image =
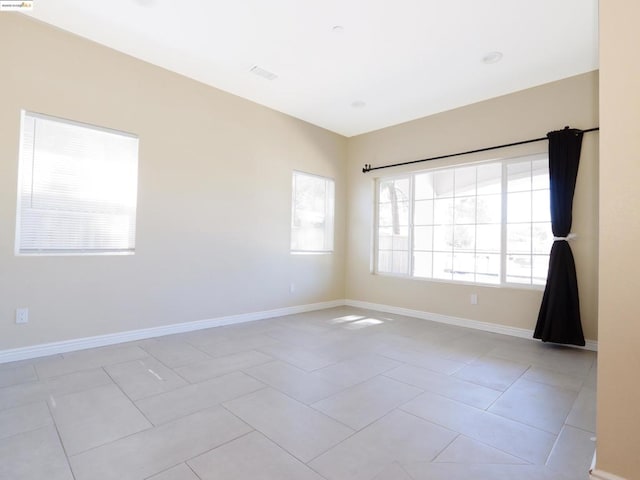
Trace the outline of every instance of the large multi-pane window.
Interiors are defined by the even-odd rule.
[[[381,273],[432,279],[490,284],[517,284],[540,285],[545,283],[550,249],[553,238],[550,225],[548,163],[547,156],[532,156],[524,158],[498,161],[416,172],[393,177],[379,179],[377,183],[376,272]]]

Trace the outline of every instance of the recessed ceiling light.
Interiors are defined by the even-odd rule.
[[[350,105],[354,108],[364,108],[366,105],[367,104],[363,101],[359,100],[355,101]]]
[[[344,32],[344,27],[339,25],[336,25],[332,27],[331,31],[336,34],[340,34]]]
[[[152,6],[156,3],[156,0],[134,0],[134,2],[140,5],[145,7]]]
[[[502,53],[498,51],[488,53],[482,58],[482,62],[486,64],[491,64],[499,62],[503,57]]]

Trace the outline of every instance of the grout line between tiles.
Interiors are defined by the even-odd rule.
[[[410,480],[413,480],[414,478],[406,469],[404,465],[400,462],[396,462],[399,467],[407,476]]]
[[[492,402],[490,404],[486,409],[483,409],[487,412],[491,414],[490,409],[508,390],[519,380],[520,380],[531,367],[530,363],[525,370],[503,391],[501,391],[500,395]],[[503,416],[501,415],[497,415],[501,417]],[[505,418],[509,418],[507,417],[502,417]],[[524,422],[519,422],[522,423]]]
[[[568,426],[569,427],[573,428],[592,435],[593,437],[597,437],[597,432],[592,431],[579,427],[575,426],[571,424],[564,423],[563,425],[563,429]]]
[[[184,463],[191,472],[193,472],[193,473],[197,479],[202,480],[202,479],[189,464],[188,464],[186,460]]]
[[[421,420],[438,426],[445,429],[464,436],[489,447],[502,452],[511,456],[518,458],[522,460],[528,464],[533,464],[528,460],[523,458],[513,453],[510,453],[499,448],[488,444],[482,441],[464,434],[464,433],[453,430],[451,428],[441,424],[434,421],[425,419],[413,413],[403,409],[401,409],[403,412]],[[477,409],[483,413],[490,413],[483,411],[485,410]],[[534,426],[530,428],[535,428]]]
[[[195,471],[188,462],[208,453],[213,451],[219,448],[234,442],[251,434],[258,431],[246,422],[240,418],[233,414],[233,412],[228,412],[232,415],[247,426],[251,430],[243,434],[237,436],[224,442],[219,444],[212,448],[191,457],[190,457],[175,465],[172,468],[179,464],[184,463],[199,479],[201,478]]]
[[[263,384],[263,386],[252,391],[241,394],[239,396],[224,400],[224,401],[208,405],[178,417],[169,419],[156,424],[150,421],[154,428],[162,426],[181,419],[194,414],[199,413],[203,411],[217,407],[223,407],[227,410],[223,403],[229,402],[257,392],[265,389],[270,387],[263,382],[259,382]],[[197,384],[189,384],[181,388],[185,388]],[[240,371],[235,371],[224,375],[229,375]],[[163,393],[170,393],[176,390],[171,390],[173,391]],[[214,378],[220,378],[219,376]]]
[[[552,446],[544,461],[544,465],[547,466],[548,463],[550,458],[558,443],[560,436],[560,434],[559,433],[556,437]]]
[[[61,437],[57,423],[49,402],[50,401],[45,401],[55,429],[59,442],[64,454],[66,462],[74,480],[76,477],[71,464],[70,459],[63,441]]]
[[[448,443],[441,449],[436,453],[436,455],[428,462],[432,463],[446,450],[460,437],[463,436],[462,433],[457,432],[458,434]]]
[[[220,405],[231,414],[240,420],[247,425],[254,431],[258,432],[270,441],[276,445],[288,454],[304,465],[306,465],[316,458],[315,457],[307,462],[297,456],[282,445],[272,438],[266,433],[250,424],[238,416],[223,404]],[[334,445],[335,446],[343,442],[339,442],[338,444]]]
[[[150,427],[147,428],[134,433],[137,433],[148,430],[156,427],[153,423],[140,409],[136,403],[124,390],[114,378],[110,374],[104,366],[102,369],[111,380],[113,383],[129,401],[134,407],[145,419],[149,423]],[[120,438],[126,438],[125,436]]]

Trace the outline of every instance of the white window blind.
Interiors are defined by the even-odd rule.
[[[133,253],[135,246],[138,151],[138,139],[135,135],[24,111],[22,117],[19,169],[16,254]]]
[[[292,186],[292,225],[291,248],[292,252],[329,252],[333,250],[334,223],[334,181],[328,178],[298,172],[294,172]]]

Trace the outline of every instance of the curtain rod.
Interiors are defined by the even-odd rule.
[[[499,145],[461,152],[437,156],[429,158],[404,162],[374,167],[369,164],[365,164],[362,170],[363,173],[367,173],[371,171],[376,170],[412,164],[447,158],[470,154],[478,153],[498,149],[532,143],[547,140],[547,136],[543,137]],[[600,127],[595,127],[581,131],[584,133],[598,131]],[[569,129],[568,125],[565,129]]]

